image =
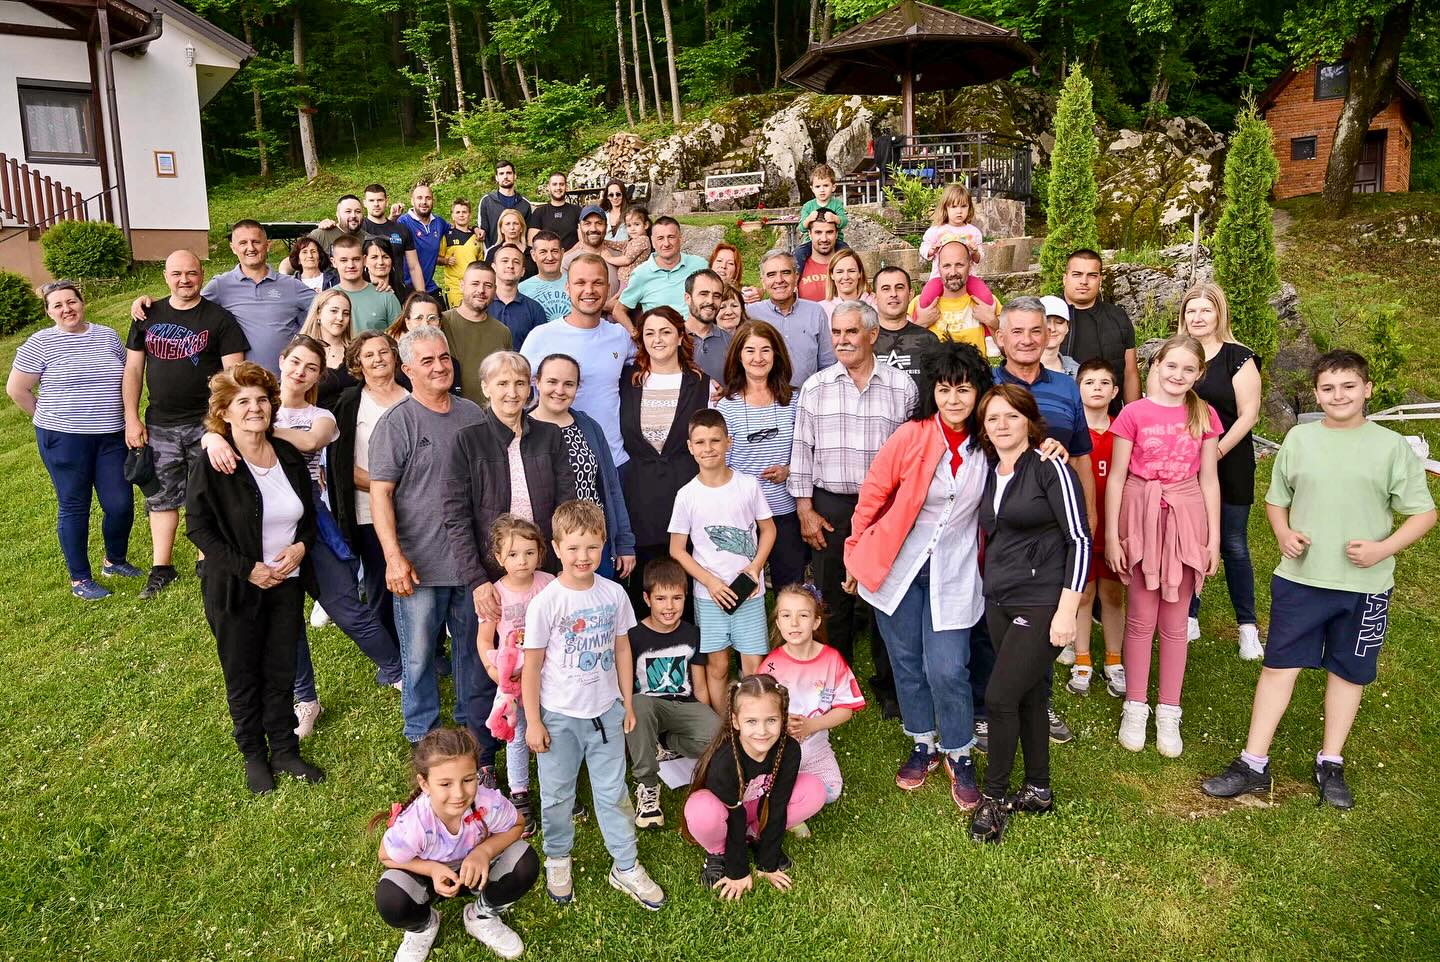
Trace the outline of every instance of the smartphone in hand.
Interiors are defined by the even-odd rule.
[[[727,614],[731,613],[748,599],[757,587],[757,583],[747,574],[742,571],[728,586],[737,598],[734,606],[724,609]]]

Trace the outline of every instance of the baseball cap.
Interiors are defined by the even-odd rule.
[[[1069,304],[1062,298],[1054,295],[1047,295],[1040,298],[1044,309],[1045,316],[1059,316],[1069,321],[1073,319]]]
[[[581,211],[579,219],[582,221],[589,216],[594,215],[604,218],[607,216],[606,213],[600,206],[591,204],[584,207]]]

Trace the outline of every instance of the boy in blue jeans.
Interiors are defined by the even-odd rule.
[[[625,734],[634,728],[633,698],[633,663],[627,633],[637,623],[627,595],[619,585],[596,574],[606,539],[603,511],[593,502],[573,500],[558,506],[552,520],[553,546],[563,572],[535,596],[526,612],[522,690],[529,748],[536,754],[541,796],[541,820],[548,894],[556,903],[568,904],[573,898],[571,849],[575,838],[572,817],[579,768],[583,761],[588,768],[597,821],[614,863],[608,877],[609,884],[652,911],[664,906],[665,894],[637,861],[637,838],[626,793]]]
[[[1274,787],[1267,754],[1302,667],[1327,671],[1323,736],[1313,775],[1323,804],[1350,810],[1355,803],[1344,778],[1343,749],[1359,707],[1365,685],[1375,680],[1379,653],[1386,633],[1395,555],[1424,536],[1436,522],[1436,512],[1420,462],[1402,436],[1365,419],[1365,402],[1373,393],[1366,359],[1351,351],[1332,351],[1317,359],[1311,370],[1316,399],[1325,419],[1291,428],[1276,458],[1265,508],[1283,557],[1272,578],[1272,609],[1268,643],[1254,701],[1246,748],[1225,772],[1204,781],[1201,789],[1215,798],[1270,793]],[[1394,514],[1406,517],[1392,532]]]

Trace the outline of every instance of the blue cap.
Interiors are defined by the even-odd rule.
[[[584,207],[581,211],[579,219],[582,221],[593,214],[603,218],[607,217],[606,212],[600,206],[591,204]]]

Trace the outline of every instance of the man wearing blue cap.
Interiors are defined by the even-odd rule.
[[[562,260],[562,271],[568,274],[571,262],[583,254],[592,254],[603,257],[608,252],[604,244],[608,223],[604,210],[596,205],[587,205],[581,210],[578,231],[578,242],[568,248]],[[611,302],[607,302],[606,311],[610,311],[614,297],[618,297],[619,287],[618,269],[607,261],[610,288]]]

